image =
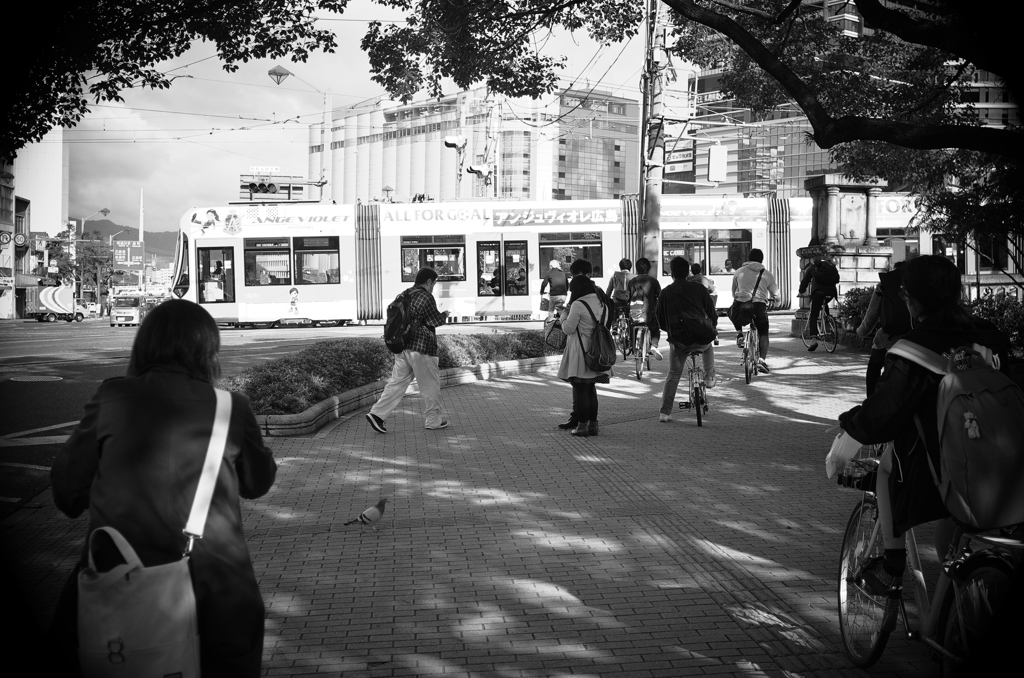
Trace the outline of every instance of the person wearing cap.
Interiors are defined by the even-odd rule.
[[[548,273],[542,281],[540,289],[540,293],[543,297],[547,288],[550,295],[550,302],[548,306],[548,315],[545,322],[550,322],[555,314],[557,307],[564,307],[568,289],[568,280],[566,275],[561,268],[561,262],[557,260],[551,260],[549,264],[549,269]]]

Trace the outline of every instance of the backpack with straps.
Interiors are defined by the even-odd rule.
[[[412,340],[412,333],[415,329],[410,310],[412,288],[409,288],[398,295],[387,307],[383,338],[388,349],[395,354],[402,353]]]
[[[994,529],[1024,522],[1024,393],[1018,385],[996,369],[999,361],[988,348],[975,344],[971,347],[962,346],[942,356],[910,341],[900,340],[888,352],[909,360],[940,376],[936,408],[938,428],[940,475],[929,460],[929,466],[944,504],[954,518],[977,529]],[[921,440],[926,440],[920,418],[914,416]]]
[[[604,322],[607,309],[603,309],[601,322],[598,321],[593,311],[585,301],[578,300],[587,309],[595,323],[595,328],[591,336],[589,347],[584,349],[581,335],[577,326],[577,337],[584,354],[584,360],[588,369],[597,372],[606,372],[610,370],[618,359],[613,337]]]
[[[629,294],[627,290],[627,273],[623,271],[620,271],[612,275],[612,289],[611,298],[617,301],[625,301],[629,299]]]
[[[820,285],[834,285],[840,283],[840,276],[838,270],[834,264],[830,261],[822,260],[816,265],[816,269],[813,275],[815,282]]]

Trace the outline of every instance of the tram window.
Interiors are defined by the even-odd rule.
[[[295,285],[305,285],[335,283],[340,282],[339,273],[339,236],[323,236],[319,237],[294,237]]]
[[[411,283],[415,281],[416,273],[422,268],[433,268],[438,274],[438,281],[466,281],[465,248],[465,236],[403,236],[401,250],[402,272],[402,281]]]
[[[501,296],[503,289],[502,282],[503,278],[500,260],[500,242],[495,241],[491,242],[477,242],[478,296]]]
[[[508,296],[523,296],[528,295],[528,264],[527,241],[505,241],[505,250],[506,292]]]
[[[189,267],[188,244],[188,236],[182,232],[176,245],[175,260],[175,274],[173,292],[176,297],[181,298],[185,295],[189,287]]]
[[[733,269],[739,268],[743,263],[749,259],[749,254],[752,247],[752,231],[748,229],[711,229],[709,233],[710,247],[710,270],[712,274],[720,274],[731,273],[727,269],[727,260]]]
[[[200,303],[235,303],[235,286],[233,256],[233,247],[223,248],[197,248],[197,270],[199,278],[198,299]]]
[[[539,247],[540,265],[537,267],[539,278],[543,279],[548,273],[550,261],[556,259],[562,263],[562,270],[568,273],[572,263],[579,258],[590,262],[594,270],[593,277],[600,277],[600,273],[603,269],[603,256],[601,232],[578,232],[576,233],[539,233]]]
[[[290,256],[290,247],[288,238],[247,238],[243,240],[245,267],[245,286],[292,285],[289,260]]]
[[[700,263],[707,271],[705,234],[705,230],[692,230],[688,231],[664,231],[662,238],[662,260],[661,275],[665,277],[671,274],[669,262],[675,257],[680,256],[687,260],[690,264]]]

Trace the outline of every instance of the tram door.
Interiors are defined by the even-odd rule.
[[[485,315],[503,312],[530,312],[530,284],[528,252],[528,240],[507,240],[502,237],[497,240],[478,240],[476,258],[477,301],[476,306],[477,313]]]
[[[236,295],[238,268],[236,264],[232,243],[227,241],[221,242],[210,240],[203,242],[203,246],[196,249],[196,267],[197,299],[217,321],[238,322],[238,307]]]

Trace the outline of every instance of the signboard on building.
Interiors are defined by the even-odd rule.
[[[144,264],[144,241],[114,240],[112,249],[115,268],[127,270],[143,270]]]

